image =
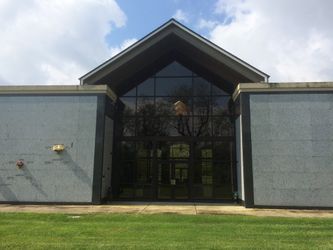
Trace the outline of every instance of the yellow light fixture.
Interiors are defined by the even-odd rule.
[[[56,144],[52,146],[52,150],[58,153],[59,153],[65,150],[65,148],[64,144]]]
[[[186,105],[186,104],[181,101],[178,101],[174,103],[174,109],[176,113],[177,116],[183,116],[188,114],[188,109]]]

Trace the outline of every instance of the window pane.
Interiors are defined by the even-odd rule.
[[[183,106],[184,112],[188,115],[190,115],[192,110],[191,104],[193,99],[189,96],[177,97],[179,96],[171,96],[169,97],[157,97],[156,100],[156,110],[157,114],[162,115],[176,115],[176,108],[175,104],[178,102],[181,102]]]
[[[221,88],[213,84],[212,85],[212,95],[230,95]]]
[[[143,82],[142,83],[138,85],[138,96],[154,96],[154,80],[153,78],[149,78]]]
[[[195,115],[206,116],[210,116],[211,114],[211,100],[209,96],[204,96],[200,97],[194,97],[193,100],[193,114]]]
[[[135,160],[136,158],[136,146],[135,142],[123,142],[125,141],[121,142],[121,158],[125,160]]]
[[[200,96],[204,95],[208,96],[210,95],[211,87],[209,82],[204,79],[200,77],[197,77],[193,78],[193,92],[194,96]]]
[[[140,199],[152,199],[154,194],[153,192],[154,190],[152,184],[148,183],[149,184],[136,184],[135,194],[135,198]]]
[[[193,117],[193,136],[210,136],[211,134],[211,120],[210,116],[204,115],[200,116],[197,116]]]
[[[137,100],[137,115],[142,116],[155,116],[154,98],[152,97],[138,97]]]
[[[199,184],[212,185],[213,183],[213,164],[211,160],[203,160],[199,161],[196,161],[194,167],[194,182],[195,184]]]
[[[159,96],[187,96],[192,95],[192,78],[156,78],[156,95]]]
[[[121,184],[120,186],[119,195],[118,193],[119,197],[119,198],[124,199],[130,199],[134,198],[134,189],[133,184]]]
[[[201,142],[197,142],[195,145],[195,159],[197,159],[199,160],[203,158],[204,159],[211,159],[213,156],[213,147],[211,142],[209,141],[203,141]]]
[[[123,116],[122,118],[121,125],[122,130],[121,132],[122,136],[135,136],[136,118],[134,117]]]
[[[157,157],[161,160],[168,160],[173,158],[184,159],[188,159],[189,157],[190,152],[190,148],[189,144],[181,142],[160,142],[157,146]]]
[[[162,117],[158,117],[157,121],[154,121],[158,124],[162,124],[159,126],[164,128],[160,131],[164,132],[162,134],[161,132],[157,135],[162,136],[184,136],[184,134],[182,130],[182,126],[180,126],[180,118],[176,116],[160,116]]]
[[[125,97],[128,96],[126,97],[131,96],[136,96],[136,87],[133,88],[125,94],[124,95]]]
[[[213,132],[213,136],[232,136],[233,134],[232,124],[231,119],[233,118],[226,116],[218,116],[212,118]]]
[[[151,116],[141,116],[137,118],[137,134],[140,136],[168,136],[169,134],[169,125],[170,121],[169,117],[163,116],[149,117]]]
[[[212,105],[213,115],[226,115],[230,114],[230,108],[229,108],[231,104],[231,100],[230,96],[225,96],[227,97],[212,97]]]
[[[123,161],[119,164],[121,165],[120,172],[120,182],[123,183],[130,184],[134,182],[134,171],[136,166],[135,161]]]
[[[197,184],[193,184],[192,189],[192,195],[194,199],[212,199],[213,197],[213,186],[211,185],[205,185]]]
[[[154,117],[146,116],[141,116],[137,118],[137,135],[140,136],[154,136],[156,135],[156,131],[160,128],[156,128],[156,127],[154,123],[155,120]]]
[[[217,142],[214,144],[213,151],[213,155],[214,161],[225,162],[229,162],[231,161],[232,143],[230,142]]]
[[[176,99],[171,97],[157,97],[155,106],[157,114],[161,116],[167,116],[174,115],[175,113],[174,107],[174,103]]]
[[[170,64],[157,73],[156,72],[156,76],[160,77],[177,76],[192,76],[192,72],[188,69],[179,63],[178,62],[174,62]]]
[[[137,169],[136,173],[137,173],[136,179],[136,183],[139,184],[151,184],[152,182],[152,159],[139,159],[137,162]]]
[[[191,116],[176,116],[173,121],[174,121],[173,127],[174,127],[176,133],[174,134],[177,136],[193,136],[193,117]]]
[[[153,157],[153,145],[151,141],[146,141],[144,142],[139,142],[138,141],[136,150],[137,154],[137,157],[140,158],[149,158]]]
[[[124,116],[135,115],[136,105],[136,98],[134,97],[121,97],[120,99],[123,104],[125,105],[123,113]]]
[[[189,145],[185,143],[173,143],[175,144],[171,144],[169,149],[170,151],[170,158],[189,158],[190,150]]]
[[[213,180],[214,186],[214,194],[215,198],[220,199],[230,199],[232,195],[231,174],[231,167],[230,163],[216,162],[214,162],[214,176]]]

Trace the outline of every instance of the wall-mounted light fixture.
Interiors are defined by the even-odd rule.
[[[52,150],[58,153],[60,153],[65,150],[65,148],[64,144],[55,144],[52,146]]]
[[[24,161],[20,159],[21,160],[17,160],[16,163],[16,167],[20,169],[24,166]]]
[[[174,105],[174,109],[177,116],[184,116],[188,114],[188,106],[187,108],[186,104],[179,100],[180,101],[175,102]]]

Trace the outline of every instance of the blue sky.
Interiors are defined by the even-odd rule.
[[[173,17],[196,32],[204,36],[216,44],[271,76],[271,82],[324,81],[333,81],[333,29],[332,0],[280,0],[276,1],[260,0],[79,0],[22,0],[18,1],[8,0],[0,0],[0,85],[12,85],[79,84],[78,78],[143,37]]]
[[[126,14],[128,19],[126,24],[123,28],[116,29],[107,36],[107,40],[110,46],[116,46],[125,40],[133,37],[140,38],[144,36],[174,16],[179,9],[186,13],[186,18],[189,21],[179,20],[190,28],[198,32],[202,35],[207,35],[207,29],[198,29],[197,25],[197,21],[200,17],[205,18],[213,15],[216,20],[223,21],[223,15],[214,13],[214,5],[217,1],[211,0],[168,0],[159,1],[155,0],[142,0],[138,1],[132,0],[120,0],[118,3],[120,7]]]

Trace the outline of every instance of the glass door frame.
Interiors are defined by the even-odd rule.
[[[184,200],[190,200],[190,177],[189,179],[190,173],[190,160],[178,159],[172,159],[168,160],[157,160],[157,165],[155,166],[157,169],[158,174],[157,177],[157,184],[156,188],[157,194],[157,200],[162,200],[160,201],[167,200],[177,201]],[[187,179],[186,183],[177,183],[176,172],[176,164],[184,164],[188,166],[186,168],[187,172]],[[160,167],[160,164],[164,164],[169,165],[170,169],[170,183],[168,184],[161,183],[160,176],[160,171],[162,171],[162,167]],[[170,197],[168,198],[161,198],[160,195],[160,188],[164,186],[170,188]],[[186,197],[178,198],[177,194],[176,192],[178,187],[185,187],[186,191]]]
[[[224,138],[224,140],[220,138],[208,138],[178,137],[130,137],[132,138],[127,137],[120,141],[138,142],[148,142],[148,141],[152,143],[153,156],[152,157],[152,197],[148,200],[163,201],[191,201],[195,200],[202,201],[217,201],[222,199],[217,199],[214,194],[211,199],[207,199],[195,198],[193,194],[194,190],[192,190],[196,184],[194,184],[194,166],[196,160],[194,154],[195,154],[194,147],[196,142],[209,141],[214,143],[223,142],[231,142],[235,145],[233,138]],[[188,179],[187,184],[188,194],[186,199],[175,199],[174,191],[172,191],[171,199],[159,199],[158,194],[159,183],[158,176],[158,164],[163,163],[188,163]],[[159,142],[172,143],[183,143],[189,145],[189,155],[188,159],[181,158],[161,159],[158,158],[158,154],[157,151]],[[230,163],[231,173],[231,182],[232,190],[235,190],[234,179],[236,163],[234,159],[236,151],[232,150],[234,155],[233,156]],[[115,195],[115,200],[124,200],[124,198],[120,198]]]

